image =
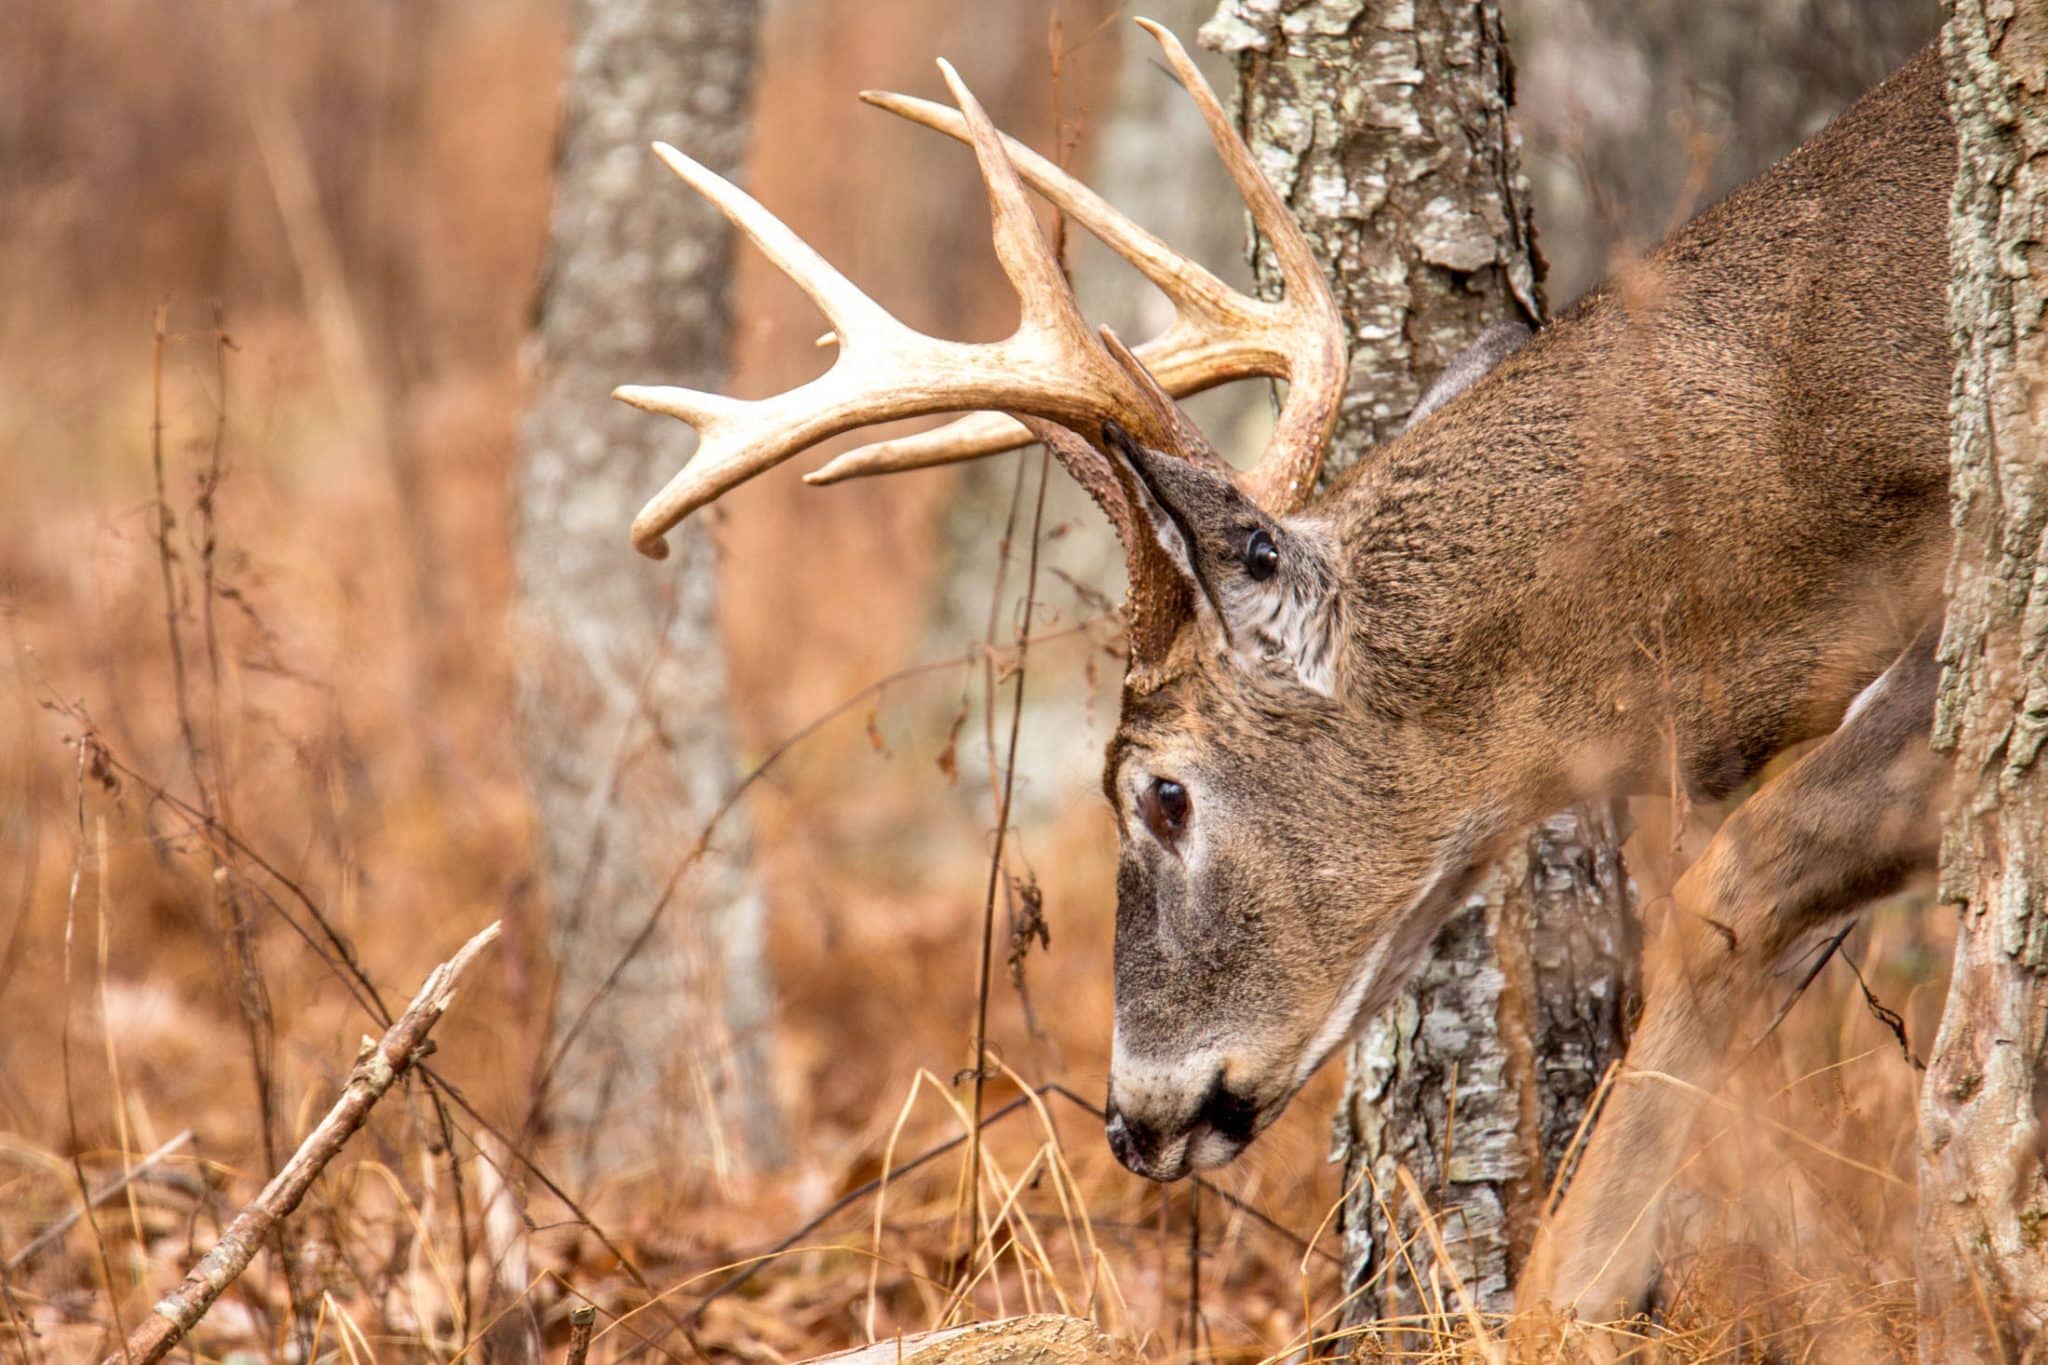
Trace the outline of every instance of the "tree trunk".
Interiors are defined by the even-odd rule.
[[[764,1033],[771,995],[764,955],[763,901],[748,876],[745,829],[729,816],[711,853],[690,872],[646,941],[633,947],[669,876],[734,780],[725,668],[715,609],[714,547],[701,517],[671,533],[672,557],[658,564],[633,554],[625,531],[638,506],[688,460],[695,439],[684,425],[629,410],[607,397],[618,382],[662,382],[716,390],[725,366],[732,237],[717,210],[669,176],[647,150],[650,139],[668,140],[727,176],[738,172],[755,40],[755,14],[747,0],[576,0],[546,272],[538,300],[537,361],[517,489],[523,745],[540,828],[543,883],[559,980],[551,1030],[557,1047],[590,1008],[542,1098],[552,1127],[575,1140],[587,1178],[658,1159],[672,1176],[679,1158],[723,1170],[738,1136],[753,1164],[774,1162],[781,1140]]]
[[[1346,1165],[1345,1252],[1353,1321],[1418,1310],[1433,1257],[1420,1248],[1401,1253],[1418,1226],[1394,1173],[1405,1165],[1435,1209],[1454,1271],[1484,1309],[1506,1308],[1546,1194],[1587,1100],[1623,1046],[1636,992],[1636,927],[1619,851],[1619,808],[1605,804],[1562,814],[1533,833],[1446,927],[1418,979],[1389,1014],[1369,1024],[1351,1050],[1351,1081],[1334,1133]],[[1513,79],[1495,1],[1230,0],[1204,30],[1205,42],[1239,54],[1246,129],[1263,168],[1292,206],[1327,268],[1351,333],[1351,384],[1325,474],[1332,477],[1401,429],[1426,383],[1493,321],[1541,319],[1540,265],[1508,111]],[[1264,287],[1278,287],[1268,252],[1255,243],[1255,267]]]
[[[2048,1344],[2048,905],[2048,766],[2037,762],[2048,727],[2048,328],[2048,0],[1956,0],[1945,37],[1961,156],[1952,223],[1951,326],[1959,356],[1952,403],[1953,554],[1934,745],[1954,756],[1956,778],[1944,836],[1940,897],[1961,912],[1953,979],[1924,1090],[1921,1128],[1919,1285],[1922,1360],[2038,1359]]]

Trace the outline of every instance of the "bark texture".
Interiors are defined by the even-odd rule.
[[[742,825],[732,819],[651,934],[639,938],[671,872],[734,779],[725,669],[716,618],[714,547],[703,517],[671,534],[672,557],[657,564],[631,552],[625,529],[641,503],[691,456],[695,436],[684,426],[627,409],[607,396],[618,382],[663,382],[717,390],[725,367],[733,238],[718,212],[667,174],[647,150],[650,139],[666,139],[726,176],[738,174],[757,20],[748,0],[576,0],[547,265],[538,305],[535,372],[517,489],[523,744],[540,826],[543,881],[560,981],[552,1030],[559,1041],[598,998],[554,1075],[545,1109],[554,1127],[576,1138],[586,1175],[610,1174],[660,1157],[672,1173],[677,1156],[724,1166],[738,1138],[755,1164],[775,1161],[781,1144],[764,1034],[769,1003],[762,900],[749,877]]]
[[[1335,1127],[1336,1147],[1347,1163],[1344,1238],[1348,1285],[1375,1285],[1361,1296],[1363,1317],[1416,1313],[1431,1298],[1414,1281],[1411,1266],[1428,1276],[1431,1258],[1426,1242],[1402,1250],[1419,1226],[1399,1195],[1398,1169],[1404,1165],[1430,1200],[1455,1272],[1483,1308],[1505,1311],[1558,1167],[1607,1066],[1622,1055],[1637,999],[1639,946],[1630,884],[1621,862],[1617,807],[1602,804],[1562,813],[1531,833],[1521,853],[1498,866],[1435,941],[1428,961],[1392,1011],[1368,1024],[1350,1052],[1351,1081]]]
[[[1506,1308],[1551,1178],[1604,1068],[1622,1053],[1636,993],[1636,930],[1614,806],[1570,811],[1537,830],[1446,927],[1416,982],[1390,1014],[1368,1025],[1351,1050],[1352,1081],[1335,1127],[1336,1154],[1347,1162],[1346,1256],[1356,1319],[1414,1311],[1421,1301],[1409,1264],[1427,1269],[1428,1255],[1400,1250],[1417,1226],[1393,1176],[1405,1164],[1435,1207],[1454,1268],[1484,1308]],[[1328,270],[1351,333],[1349,389],[1324,477],[1332,477],[1402,428],[1425,385],[1491,322],[1542,319],[1541,266],[1509,112],[1513,79],[1497,6],[1413,0],[1231,0],[1204,30],[1205,41],[1240,56],[1242,122],[1263,169],[1291,204]],[[1277,289],[1277,273],[1261,243],[1253,246],[1261,286]]]
[[[1922,1096],[1919,1284],[1923,1360],[2035,1359],[2048,1345],[2048,1032],[2048,766],[2039,761],[2048,723],[2048,328],[2048,4],[2042,0],[1956,0],[1945,37],[1961,156],[1951,227],[1951,325],[1959,356],[1951,404],[1954,545],[1934,743],[1954,756],[1955,784],[1944,836],[1940,897],[1961,912],[1953,980]]]

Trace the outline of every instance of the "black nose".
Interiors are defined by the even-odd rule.
[[[1195,1129],[1208,1128],[1238,1147],[1248,1144],[1255,1133],[1260,1110],[1255,1100],[1231,1090],[1225,1084],[1223,1076],[1219,1070],[1189,1126]]]
[[[1147,1169],[1138,1134],[1125,1117],[1112,1106],[1108,1112],[1105,1128],[1105,1135],[1114,1155],[1125,1168],[1138,1175],[1147,1175]]]

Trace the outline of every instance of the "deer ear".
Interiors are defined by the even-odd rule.
[[[1532,330],[1520,321],[1500,321],[1488,327],[1477,340],[1456,356],[1426,390],[1410,414],[1407,425],[1410,429],[1483,377],[1533,336]]]
[[[1131,440],[1122,428],[1110,422],[1103,431],[1103,447],[1120,466],[1131,489],[1131,499],[1164,552],[1188,583],[1198,623],[1223,653],[1247,669],[1282,670],[1316,691],[1334,695],[1342,640],[1340,597],[1324,539],[1310,519],[1275,519],[1264,512],[1225,475],[1195,462],[1153,451]]]

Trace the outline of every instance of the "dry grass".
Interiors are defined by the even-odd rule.
[[[601,1309],[594,1356],[793,1358],[964,1318],[1043,1309],[1091,1315],[1153,1357],[1272,1358],[1311,1346],[1463,1359],[1503,1325],[1468,1315],[1426,1237],[1405,1260],[1444,1310],[1434,1321],[1339,1333],[1335,1174],[1321,1159],[1335,1075],[1301,1101],[1199,1207],[1189,1189],[1158,1190],[1117,1169],[1082,1104],[1036,1085],[1099,1096],[1106,1076],[1112,834],[1088,792],[1024,733],[1024,797],[1011,869],[1043,887],[1053,944],[1027,961],[1040,1037],[1000,973],[989,1031],[1006,1070],[989,1084],[990,1126],[976,1228],[965,1228],[960,1150],[905,1171],[914,1157],[962,1134],[990,805],[984,785],[940,771],[979,668],[937,667],[892,685],[786,752],[750,796],[784,997],[776,1079],[799,1151],[786,1171],[646,1170],[565,1200],[547,1189],[563,1151],[520,1135],[551,976],[533,884],[533,836],[512,733],[507,493],[522,316],[541,237],[558,32],[552,6],[462,7],[370,26],[314,9],[207,18],[106,1],[31,11],[0,43],[25,79],[0,260],[0,614],[0,1020],[0,1255],[189,1126],[195,1136],[2,1281],[0,1357],[34,1363],[98,1357],[260,1183],[268,1146],[288,1151],[325,1106],[374,1018],[363,982],[397,998],[481,924],[503,917],[507,934],[437,1034],[439,1090],[416,1084],[386,1102],[295,1219],[284,1255],[262,1257],[198,1330],[197,1356],[290,1355],[295,1321],[325,1360],[519,1358],[532,1333],[556,1353],[578,1303]],[[1885,1357],[1910,1337],[1914,1074],[1843,967],[1831,966],[1733,1087],[1686,1173],[1667,1277],[1664,1359]],[[948,485],[914,480],[904,494],[753,492],[728,532],[746,565],[805,565],[805,574],[735,573],[725,585],[743,728],[758,756],[837,700],[930,653],[915,633],[937,591],[929,513]],[[1917,1046],[1932,1038],[1947,945],[1907,906],[1848,943]],[[1112,675],[1083,599],[1058,590],[1031,661],[1033,695],[1079,694]],[[321,193],[295,209],[257,142],[244,78],[260,66],[282,91]],[[908,6],[864,40],[924,58],[938,6]],[[815,110],[765,105],[763,156],[814,135]],[[311,212],[345,285],[329,298],[291,224]],[[160,404],[153,396],[152,307],[170,297]],[[885,1173],[888,1181],[783,1248],[784,1236]],[[1659,884],[1662,836],[1638,840],[1646,888]],[[159,521],[151,449],[159,419],[168,523]],[[859,519],[897,499],[882,542]],[[786,65],[763,81],[800,89],[807,68]],[[820,643],[788,679],[791,638]],[[855,529],[818,534],[825,503]],[[958,740],[964,757],[983,733],[978,709]]]

